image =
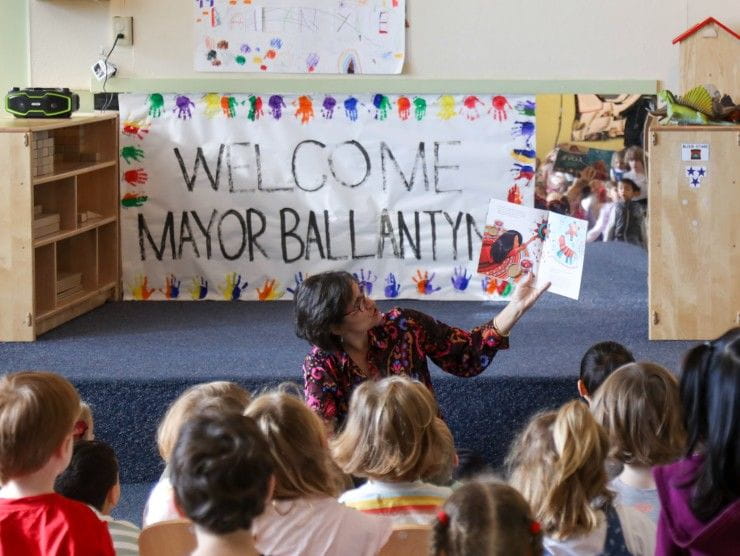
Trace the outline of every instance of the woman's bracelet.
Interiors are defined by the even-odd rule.
[[[494,317],[491,322],[492,322],[492,327],[495,333],[501,337],[504,338],[509,337],[509,333],[505,334],[501,332],[496,324],[495,317]]]

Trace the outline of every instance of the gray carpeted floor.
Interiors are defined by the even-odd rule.
[[[113,445],[120,458],[125,501],[118,515],[139,522],[145,494],[161,470],[154,442],[154,430],[168,403],[192,383],[223,378],[235,380],[254,390],[287,380],[301,381],[300,365],[308,346],[293,335],[291,302],[196,303],[110,303],[43,336],[33,344],[0,343],[0,373],[20,369],[49,369],[71,378],[95,410],[97,436]],[[433,377],[440,405],[459,445],[476,450],[495,465],[500,465],[512,437],[532,412],[545,407],[553,407],[574,396],[579,362],[584,351],[593,343],[611,338],[628,346],[638,359],[651,359],[675,371],[690,342],[651,342],[647,340],[647,259],[645,251],[622,243],[597,243],[587,249],[581,298],[578,302],[547,293],[513,330],[510,350],[498,354],[489,370],[474,379],[458,379],[433,368]],[[490,319],[501,306],[492,302],[427,302],[396,300],[394,304],[417,308],[453,325],[468,328]],[[381,302],[383,309],[391,306],[389,302]]]

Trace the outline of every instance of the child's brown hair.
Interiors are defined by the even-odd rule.
[[[190,418],[207,408],[213,406],[220,410],[233,412],[241,414],[252,399],[250,393],[236,383],[227,381],[213,381],[192,386],[186,390],[170,405],[157,430],[157,444],[160,455],[165,462],[169,462],[170,457],[175,445],[180,428]]]
[[[585,404],[577,399],[564,405],[556,412],[547,412],[536,415],[517,439],[508,458],[508,464],[511,471],[510,483],[520,491],[533,508],[545,534],[558,540],[592,532],[603,519],[594,503],[598,500],[603,508],[610,504],[614,496],[608,489],[605,462],[609,447],[606,433],[593,417]]]
[[[71,432],[80,410],[80,399],[78,393],[72,384],[63,377],[54,373],[38,371],[22,371],[3,376],[0,380],[0,484],[13,478],[35,472],[42,468]]]
[[[453,476],[455,467],[457,463],[457,455],[455,450],[454,439],[452,433],[446,423],[441,418],[436,417],[432,425],[434,433],[434,442],[432,450],[436,455],[429,467],[421,478],[425,481],[441,486],[448,486],[453,483]]]
[[[308,408],[304,401],[285,391],[279,390],[258,395],[248,406],[245,415],[252,418],[258,425],[266,439],[275,463],[275,472],[276,483],[273,497],[277,500],[287,500],[311,496],[322,496],[337,497],[345,485],[345,480],[329,453],[325,427],[320,418]]]
[[[478,479],[466,483],[460,487],[447,499],[433,524],[433,533],[431,551],[432,556],[507,556],[511,555],[538,556],[542,553],[542,535],[539,524],[534,518],[532,510],[523,496],[512,487],[494,479]]]
[[[345,427],[332,443],[332,453],[335,460],[345,473],[375,479],[391,481],[409,481],[421,479],[439,460],[436,449],[441,445],[435,439],[434,420],[437,415],[437,404],[429,390],[422,384],[402,376],[394,376],[377,381],[365,381],[354,390],[351,398]]]
[[[596,419],[605,429],[609,437],[612,456],[626,464],[648,466],[667,464],[677,459],[684,453],[686,438],[682,420],[677,379],[667,370],[658,364],[647,362],[625,364],[608,377],[598,390],[593,402],[592,411]]]

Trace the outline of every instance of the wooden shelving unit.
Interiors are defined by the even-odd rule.
[[[118,125],[117,113],[77,116],[67,119],[40,120],[0,119],[0,166],[3,170],[0,180],[0,217],[0,341],[32,341],[39,335],[102,304],[107,300],[120,298]],[[58,229],[41,235],[33,219],[45,216],[58,223]]]

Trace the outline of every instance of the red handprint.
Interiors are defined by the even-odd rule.
[[[148,175],[143,168],[138,168],[129,170],[124,173],[124,180],[128,183],[133,186],[142,185],[146,183],[148,179]]]

